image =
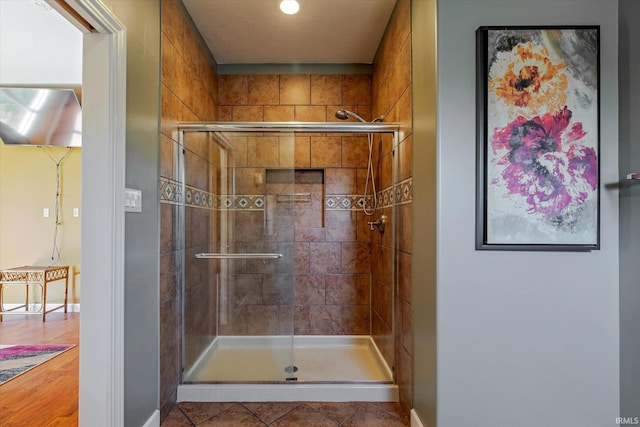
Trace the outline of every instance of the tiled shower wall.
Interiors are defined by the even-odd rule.
[[[176,123],[183,121],[212,121],[217,119],[218,80],[212,58],[200,40],[191,20],[178,0],[162,0],[162,38],[161,42],[162,58],[161,92],[162,104],[161,119],[160,178],[161,183],[160,206],[161,224],[160,271],[160,394],[161,418],[164,419],[175,402],[181,367],[181,293],[179,289],[179,266],[185,250],[191,255],[207,246],[207,237],[215,231],[208,229],[210,211],[191,206],[185,206],[185,219],[192,219],[191,223],[201,225],[187,231],[184,248],[176,238],[178,214],[186,199],[181,192],[182,180],[179,157],[184,147],[185,164],[197,166],[189,168],[192,172],[184,178],[189,188],[207,190],[215,184],[208,178],[213,164],[207,142],[197,138],[189,142],[183,147],[178,144]],[[208,308],[212,301],[213,295],[208,294],[210,273],[208,263],[190,263],[184,266],[190,288],[185,291],[185,302],[190,305],[195,313],[209,313]],[[194,343],[214,330],[214,325],[210,317],[208,321],[186,324],[186,330],[194,336]]]
[[[412,405],[412,346],[411,315],[412,301],[411,292],[412,148],[411,56],[411,33],[410,0],[398,0],[375,59],[372,83],[372,113],[374,117],[385,116],[385,121],[401,123],[401,135],[398,147],[382,143],[379,153],[382,159],[380,166],[385,170],[392,170],[387,166],[396,159],[397,165],[397,174],[395,178],[381,171],[382,187],[392,186],[396,204],[395,221],[396,232],[395,243],[397,249],[395,262],[396,272],[394,284],[390,282],[390,272],[374,268],[372,282],[373,336],[385,353],[391,348],[394,353],[394,370],[400,390],[401,403],[408,410]],[[391,255],[391,239],[374,240],[372,248],[372,265],[388,265],[382,260]],[[392,336],[389,321],[392,311],[395,315],[396,330]],[[397,290],[393,308],[389,305],[393,287]]]
[[[299,134],[287,141],[277,136],[235,138],[234,142],[243,154],[237,157],[237,191],[265,195],[267,202],[264,209],[237,213],[237,220],[244,225],[240,229],[255,228],[260,236],[269,222],[269,197],[279,190],[269,191],[267,171],[294,166],[299,177],[307,171],[320,171],[324,184],[314,189],[310,183],[298,182],[285,191],[292,193],[311,193],[310,201],[296,201],[289,211],[281,211],[275,217],[280,232],[277,241],[266,241],[249,236],[250,241],[238,242],[246,245],[259,246],[266,252],[280,251],[295,260],[288,278],[286,268],[249,265],[241,266],[236,276],[235,294],[227,300],[237,301],[231,309],[233,317],[221,332],[227,334],[255,334],[258,324],[260,333],[290,333],[287,327],[292,321],[294,334],[330,335],[370,333],[370,310],[371,232],[365,223],[372,218],[365,216],[357,205],[358,196],[364,192],[368,154],[367,136],[328,134]],[[219,119],[231,121],[336,121],[335,110],[346,108],[370,118],[371,80],[369,75],[257,75],[220,75],[219,80],[220,96]],[[291,288],[292,301],[285,296],[287,288]],[[243,281],[251,281],[254,286],[242,286]],[[252,322],[257,312],[261,323]],[[286,226],[291,227],[290,233],[283,232]],[[245,288],[248,295],[238,293]],[[276,202],[275,207],[287,206]]]
[[[180,307],[182,303],[178,287],[176,262],[186,249],[177,245],[175,237],[178,206],[185,201],[179,193],[181,172],[177,160],[181,148],[178,144],[175,123],[181,121],[333,121],[335,111],[340,108],[349,109],[368,119],[384,115],[387,122],[401,122],[403,131],[400,143],[395,149],[398,173],[395,178],[390,174],[393,148],[388,141],[376,141],[375,155],[379,170],[378,191],[399,202],[396,238],[382,237],[368,229],[366,222],[371,219],[358,210],[347,208],[325,209],[325,227],[303,227],[295,234],[296,267],[302,266],[300,278],[294,283],[294,314],[296,333],[367,333],[369,321],[377,341],[387,357],[392,352],[403,405],[411,407],[412,350],[411,345],[411,129],[410,0],[399,0],[375,60],[373,77],[360,75],[217,75],[212,59],[178,0],[162,0],[162,63],[161,208],[161,378],[160,399],[162,420],[175,402],[181,364],[180,337]],[[334,136],[300,135],[294,139],[293,153],[277,153],[293,157],[295,168],[324,169],[325,200],[340,201],[342,196],[362,194],[366,175],[366,142],[359,138],[355,142]],[[371,295],[362,280],[370,275],[364,271],[372,271]],[[194,147],[193,155],[203,160],[212,156]],[[396,336],[391,335],[390,320],[392,312],[396,318]],[[390,263],[396,262],[397,273],[393,284]],[[398,250],[395,260],[390,260],[393,240]],[[391,306],[390,293],[396,287],[395,306]],[[202,172],[208,174],[211,166],[203,161]],[[195,268],[194,273],[202,277],[202,271]],[[274,154],[265,151],[257,157]],[[391,213],[388,202],[384,212]],[[320,266],[331,266],[330,272]],[[206,230],[210,236],[215,230]]]

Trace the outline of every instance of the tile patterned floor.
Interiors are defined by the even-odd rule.
[[[261,427],[265,426],[282,427],[332,427],[336,426],[353,427],[405,427],[410,425],[409,415],[396,403],[344,402],[337,403],[331,402],[297,402],[245,403],[207,403],[183,402],[174,407],[162,424],[163,427],[217,426],[232,427]]]

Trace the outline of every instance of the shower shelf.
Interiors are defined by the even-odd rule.
[[[278,193],[276,198],[277,202],[311,202],[311,193]]]
[[[274,253],[200,253],[195,255],[195,258],[200,259],[278,259],[282,257],[282,254]]]

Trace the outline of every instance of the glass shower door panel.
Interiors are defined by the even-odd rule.
[[[271,194],[267,179],[270,170],[276,170],[285,177],[293,177],[293,136],[285,134],[235,133],[211,133],[212,146],[217,148],[215,175],[212,179],[213,214],[211,232],[211,251],[198,254],[198,261],[210,264],[215,277],[215,286],[217,298],[216,329],[217,334],[206,363],[207,381],[257,382],[285,381],[296,377],[291,368],[293,361],[293,223],[278,219],[290,217],[295,203],[279,194]]]
[[[220,149],[213,144],[208,133],[193,132],[184,134],[182,155],[177,163],[182,179],[181,202],[182,214],[178,226],[184,259],[182,263],[182,328],[184,380],[190,381],[194,376],[203,357],[215,342],[216,336],[217,302],[216,279],[220,267],[216,263],[202,262],[197,259],[198,254],[212,252],[219,232],[216,224],[218,215],[212,204],[220,162]]]

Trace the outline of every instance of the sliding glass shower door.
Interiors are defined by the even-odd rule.
[[[182,230],[184,247],[183,295],[183,382],[268,382],[294,380],[293,353],[294,229],[292,220],[299,195],[295,190],[293,163],[293,133],[284,133],[185,131],[182,135],[183,152],[178,155],[178,167],[182,167],[184,209],[178,229]]]

